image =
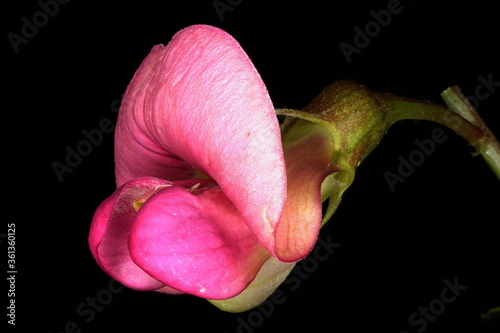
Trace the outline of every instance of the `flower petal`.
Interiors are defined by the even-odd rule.
[[[235,39],[223,31],[214,27],[198,25],[186,28],[175,35],[166,47],[155,47],[139,69],[126,92],[117,125],[115,151],[117,183],[119,184],[136,177],[151,176],[172,180],[198,178],[200,172],[214,179],[240,212],[248,226],[268,250],[274,254],[275,234],[286,199],[286,175],[278,122],[265,86],[250,60]]]
[[[89,243],[91,251],[94,257],[103,270],[107,272],[110,276],[126,286],[133,289],[142,290],[154,290],[163,287],[164,284],[153,278],[134,263],[130,256],[128,248],[128,237],[131,225],[136,215],[135,211],[132,204],[136,199],[147,193],[155,190],[155,188],[165,186],[171,186],[172,183],[154,178],[140,178],[125,184],[119,188],[107,199],[100,205],[94,215],[89,236]]]
[[[163,45],[156,45],[142,63],[128,86],[121,103],[115,134],[115,144],[114,149],[116,182],[118,187],[129,181],[140,177],[149,176],[172,180],[193,178],[192,166],[171,153],[165,150],[152,140],[151,136],[147,129],[143,103],[146,93],[152,84],[156,84],[151,78],[159,58],[164,49]]]
[[[283,143],[287,165],[288,187],[287,202],[276,235],[276,257],[285,262],[293,262],[304,258],[312,249],[317,240],[322,220],[322,209],[321,186],[326,177],[339,169],[330,164],[334,150],[332,137],[328,130],[321,125],[304,120],[296,120],[283,134]]]
[[[235,296],[251,283],[261,267],[271,255],[260,245],[255,236],[246,226],[236,209],[219,188],[213,188],[197,195],[182,187],[174,186],[163,189],[148,199],[138,212],[132,227],[129,242],[130,252],[133,260],[149,274],[171,288],[205,298],[222,299]]]

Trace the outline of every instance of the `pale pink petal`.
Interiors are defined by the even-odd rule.
[[[248,226],[268,250],[274,254],[276,229],[282,213],[286,198],[286,176],[278,124],[273,107],[263,82],[246,54],[232,37],[223,31],[214,27],[198,25],[189,27],[177,33],[166,47],[156,46],[144,62],[127,90],[117,125],[115,152],[117,183],[121,184],[136,177],[151,176],[172,180],[198,178],[200,172],[214,179],[240,212]]]
[[[129,242],[130,252],[133,260],[149,274],[171,288],[197,296],[213,299],[221,299],[235,296],[251,283],[261,267],[270,255],[259,243],[254,235],[246,226],[236,209],[219,188],[213,188],[196,195],[184,188],[176,186],[163,189],[155,194],[140,208],[132,227]]]
[[[139,177],[150,176],[172,180],[193,178],[192,166],[173,154],[166,151],[156,143],[151,140],[151,136],[146,128],[143,109],[144,96],[151,84],[158,84],[150,80],[164,47],[158,44],[150,52],[134,75],[126,91],[122,100],[115,133],[115,143],[114,147],[116,183],[118,187],[131,180]]]

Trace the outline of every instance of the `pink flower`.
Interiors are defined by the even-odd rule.
[[[329,156],[313,154],[298,141],[283,151],[280,130],[273,106],[263,82],[247,55],[230,35],[214,27],[198,25],[186,28],[177,33],[166,47],[159,45],[155,46],[136,72],[123,98],[115,134],[115,154],[117,190],[99,206],[94,216],[89,238],[92,254],[103,270],[123,284],[136,290],[156,290],[168,293],[187,293],[210,299],[226,299],[239,294],[252,282],[263,265],[273,256],[277,265],[288,271],[290,266],[279,262],[294,262],[306,256],[315,244],[321,223],[321,207],[320,186],[325,177],[333,171],[329,166]],[[312,136],[316,148],[331,149],[323,138]]]

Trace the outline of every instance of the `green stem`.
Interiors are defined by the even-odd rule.
[[[491,321],[500,319],[500,307],[496,307],[496,308],[489,309],[485,314],[481,315],[481,322],[484,324],[491,322]]]
[[[454,112],[462,116],[476,126],[481,129],[483,135],[477,149],[498,177],[500,178],[500,144],[491,131],[470,103],[457,86],[454,86],[444,91],[441,95],[448,107]]]
[[[471,144],[476,147],[481,140],[483,134],[481,130],[470,122],[459,115],[440,105],[400,97],[396,97],[391,103],[395,111],[396,110],[394,122],[401,120],[426,120],[436,122],[449,128],[462,137]]]
[[[392,122],[405,119],[434,121],[451,129],[471,144],[476,150],[476,154],[481,154],[485,160],[500,180],[500,144],[491,131],[486,125],[477,112],[462,93],[458,87],[453,87],[443,91],[442,96],[449,109],[436,104],[399,97],[392,96],[388,98],[393,108],[394,112]]]

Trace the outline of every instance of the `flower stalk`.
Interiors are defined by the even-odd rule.
[[[500,180],[500,144],[491,131],[458,87],[454,86],[443,91],[441,95],[448,108],[436,104],[388,95],[386,95],[390,102],[394,111],[394,122],[400,120],[408,119],[417,120],[427,120],[436,122],[449,128],[464,139],[473,146],[476,150],[473,155],[481,155]]]
[[[474,145],[479,152],[500,180],[500,144],[496,138],[466,97],[462,93],[458,86],[454,86],[443,91],[441,95],[447,105],[452,111],[466,119],[475,126],[480,129],[481,135],[480,140]]]

